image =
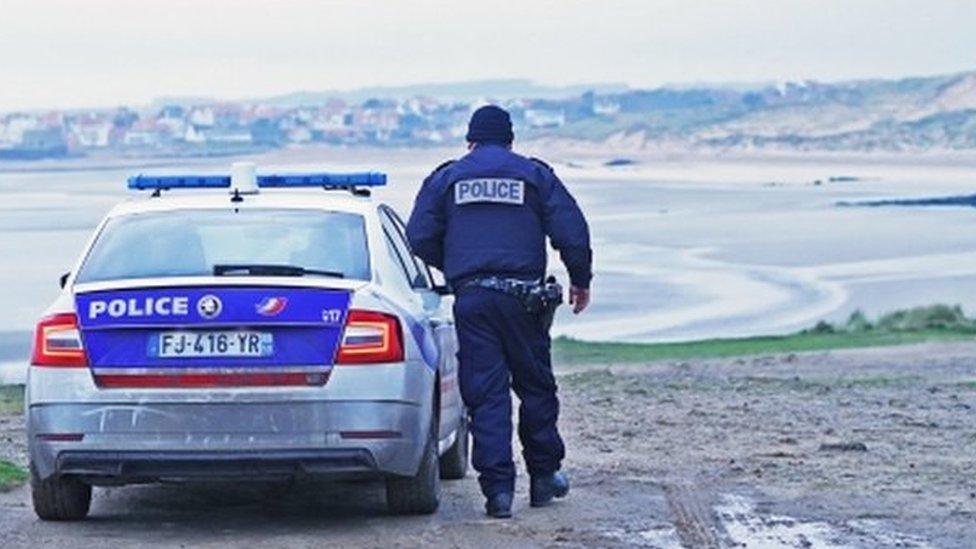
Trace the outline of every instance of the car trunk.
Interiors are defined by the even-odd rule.
[[[327,382],[341,337],[350,298],[349,290],[275,286],[214,286],[143,287],[77,292],[76,305],[81,335],[95,381],[100,387],[196,387],[286,385],[321,385]]]

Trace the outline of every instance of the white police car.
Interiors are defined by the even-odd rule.
[[[440,478],[463,478],[467,467],[467,429],[457,384],[456,341],[449,296],[433,282],[429,269],[409,251],[402,221],[392,209],[367,199],[369,186],[385,184],[385,175],[375,173],[256,176],[253,164],[235,164],[231,176],[132,177],[128,187],[155,191],[151,197],[119,204],[100,224],[73,271],[62,280],[62,292],[37,326],[27,389],[27,420],[34,509],[43,520],[83,519],[90,507],[92,486],[196,479],[385,478],[388,506],[399,513],[431,513],[437,508]]]

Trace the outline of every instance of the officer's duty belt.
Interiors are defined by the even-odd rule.
[[[473,279],[463,283],[461,287],[478,287],[502,292],[516,297],[528,313],[542,315],[543,323],[547,330],[551,324],[556,309],[562,302],[562,289],[553,276],[544,281],[528,281],[515,278],[509,278],[494,276],[487,276]]]

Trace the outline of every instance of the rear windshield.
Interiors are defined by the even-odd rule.
[[[97,238],[76,279],[81,282],[121,279],[213,275],[215,265],[275,265],[301,267],[308,270],[341,273],[344,278],[368,280],[370,271],[363,216],[356,214],[308,210],[210,210],[202,209],[134,214],[111,219]]]

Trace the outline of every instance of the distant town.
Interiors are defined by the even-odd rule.
[[[547,89],[521,80],[392,89],[361,90],[356,93],[304,93],[253,101],[166,100],[147,107],[36,112],[0,112],[0,161],[76,157],[100,153],[137,157],[208,156],[251,153],[281,147],[316,143],[355,146],[431,146],[462,141],[470,112],[491,99],[471,94],[471,89],[496,91],[495,100],[511,111],[520,140],[544,137],[600,142],[624,137],[631,146],[662,145],[731,149],[780,148],[796,150],[891,151],[976,149],[976,72],[931,77],[830,83],[812,82],[731,86],[707,85],[636,90],[617,85],[587,88]]]
[[[257,103],[167,104],[159,107],[138,109],[123,107],[110,110],[0,114],[0,159],[32,159],[83,156],[94,151],[112,151],[127,155],[143,156],[183,156],[237,154],[297,144],[318,143],[349,145],[432,145],[463,140],[469,115],[478,104],[440,101],[426,96],[402,100],[370,99],[354,105],[335,97],[318,104],[287,107]],[[567,122],[566,105],[541,100],[505,101],[519,125],[534,130],[558,128]],[[615,103],[593,104],[593,113],[597,114],[619,108]]]

